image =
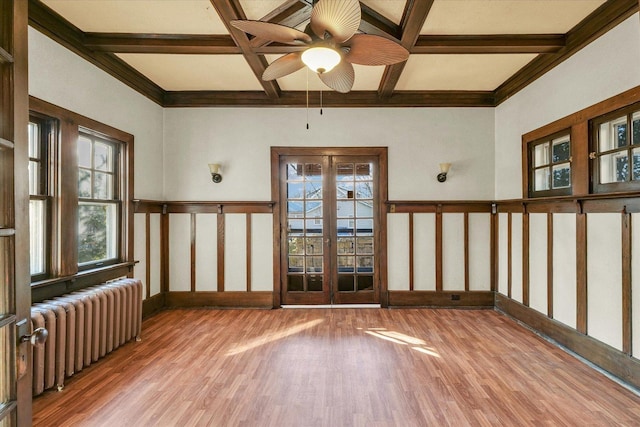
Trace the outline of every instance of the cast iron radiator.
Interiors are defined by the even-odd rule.
[[[55,387],[62,391],[65,379],[80,371],[133,338],[140,340],[142,317],[142,282],[137,279],[118,279],[118,280],[95,286],[38,303],[31,307],[32,328],[45,327],[50,334],[44,346],[33,347],[33,396],[39,395],[45,390]]]

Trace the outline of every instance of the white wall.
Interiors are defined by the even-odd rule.
[[[80,57],[30,27],[29,32],[29,94],[51,103],[134,135],[135,172],[134,179],[134,198],[163,199],[162,178],[162,131],[163,109],[159,106]]]
[[[495,196],[496,200],[522,197],[521,176],[521,135],[634,87],[640,85],[640,30],[638,13],[598,39],[497,107],[495,111]]]
[[[437,200],[460,199],[489,200],[493,198],[493,172],[494,116],[492,108],[329,109],[325,108],[323,116],[319,116],[317,109],[311,110],[310,129],[306,130],[306,113],[304,109],[254,108],[187,108],[165,110],[165,197],[170,200],[270,200],[270,146],[389,146],[389,198],[397,200]],[[222,163],[223,182],[216,185],[212,184],[207,163]],[[437,182],[438,164],[445,161],[453,163],[447,181],[443,184]]]

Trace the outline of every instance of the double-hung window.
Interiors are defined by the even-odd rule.
[[[117,142],[111,141],[81,129],[77,143],[78,165],[78,264],[80,269],[112,263],[118,261],[119,235],[119,220],[120,204],[118,174],[119,147]]]
[[[591,128],[592,142],[592,150],[589,155],[592,162],[592,187],[594,192],[624,191],[638,189],[640,185],[640,104],[635,104],[630,107],[606,115],[593,120]]]
[[[50,273],[50,263],[52,228],[52,210],[49,160],[55,145],[57,124],[55,120],[41,116],[30,115],[28,127],[29,175],[29,192],[30,196],[29,211],[30,235],[30,270],[33,280],[45,279]]]

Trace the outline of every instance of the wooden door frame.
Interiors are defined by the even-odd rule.
[[[388,147],[289,147],[277,146],[271,148],[271,198],[273,202],[273,276],[274,285],[273,294],[273,308],[281,308],[282,276],[283,272],[281,262],[283,243],[283,228],[280,220],[282,212],[280,203],[281,197],[281,190],[280,162],[282,156],[362,156],[366,155],[378,157],[379,172],[378,183],[379,188],[378,197],[379,232],[374,236],[376,245],[375,255],[378,259],[380,283],[380,303],[382,307],[388,307],[387,264],[387,230],[386,203],[388,199]]]

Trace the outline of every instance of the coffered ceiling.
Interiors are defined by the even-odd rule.
[[[303,29],[309,20],[314,0],[29,0],[31,25],[161,105],[168,106],[299,106],[305,105],[307,85],[312,103],[319,98],[319,91],[324,90],[324,103],[332,106],[490,106],[498,104],[638,10],[638,0],[361,0],[362,16],[360,32],[384,36],[401,44],[411,52],[407,62],[389,66],[355,66],[355,83],[351,92],[342,95],[324,86],[313,72],[304,69],[267,83],[260,78],[264,69],[280,56],[301,48],[277,43],[263,43],[230,26],[231,19],[263,20]]]

